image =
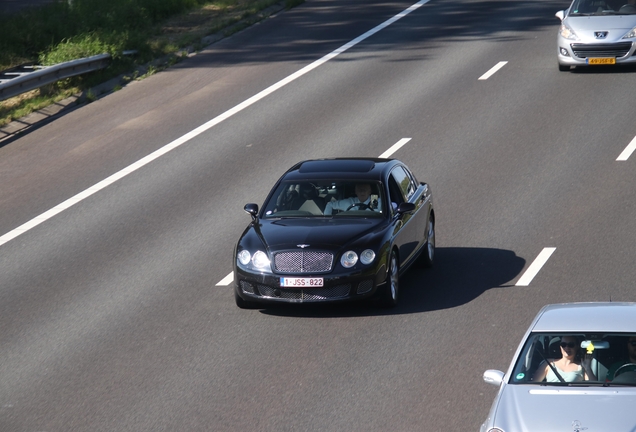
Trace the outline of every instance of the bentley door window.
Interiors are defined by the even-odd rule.
[[[391,176],[395,181],[399,187],[407,202],[415,192],[416,188],[410,176],[406,172],[403,167],[399,166],[392,170]]]

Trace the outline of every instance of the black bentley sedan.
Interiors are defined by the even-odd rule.
[[[253,218],[236,245],[234,264],[235,298],[238,307],[249,308],[261,306],[265,303],[306,303],[377,299],[386,307],[397,306],[399,290],[399,276],[416,262],[425,267],[432,266],[435,247],[435,216],[431,189],[428,184],[418,181],[404,163],[392,159],[348,158],[303,161],[293,166],[279,179],[260,209],[257,204],[246,204],[244,209]]]

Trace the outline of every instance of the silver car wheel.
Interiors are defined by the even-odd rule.
[[[395,307],[398,303],[399,287],[399,266],[396,252],[392,251],[388,264],[387,273],[383,289],[380,294],[380,303],[382,307],[389,308]]]
[[[398,292],[399,286],[399,272],[397,266],[397,258],[394,251],[391,256],[390,266],[389,285],[391,300],[395,303],[397,303]]]
[[[429,226],[427,246],[428,259],[432,263],[434,259],[435,247],[435,233],[434,222],[433,220],[429,220]]]
[[[428,224],[428,230],[426,244],[424,247],[425,249],[421,252],[421,256],[420,260],[421,266],[425,268],[429,268],[433,266],[433,262],[434,260],[436,243],[435,236],[435,224],[434,220],[431,215]]]

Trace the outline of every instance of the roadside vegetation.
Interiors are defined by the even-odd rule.
[[[4,101],[0,101],[0,127],[15,119],[125,73],[131,73],[129,79],[141,79],[132,73],[138,66],[168,56],[167,66],[180,60],[179,53],[187,46],[202,49],[201,40],[206,36],[222,32],[225,37],[266,17],[261,13],[272,5],[281,4],[286,8],[294,7],[305,0],[57,0],[56,2],[8,16],[0,16],[0,72],[22,64],[50,65],[108,52],[112,57],[111,65],[104,70],[64,80]],[[154,65],[146,74],[154,73],[158,69]],[[135,55],[125,55],[126,51]]]

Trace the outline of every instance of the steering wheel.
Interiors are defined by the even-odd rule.
[[[348,211],[355,207],[359,207],[359,210],[364,210],[371,209],[371,208],[368,204],[362,203],[355,203],[348,207],[346,211]]]
[[[636,370],[636,363],[628,363],[619,367],[614,373],[614,378],[620,374],[621,373],[626,371],[620,371],[630,366],[635,368]]]

